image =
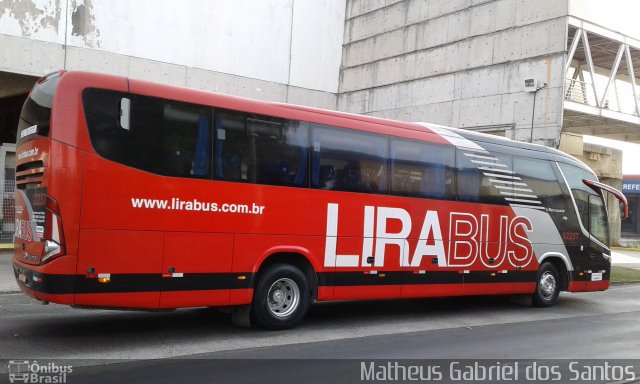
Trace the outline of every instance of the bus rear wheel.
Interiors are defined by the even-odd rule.
[[[560,283],[558,270],[556,268],[551,262],[545,262],[540,267],[537,274],[536,283],[536,289],[534,293],[532,302],[535,307],[550,307],[555,305],[558,301],[560,290]]]
[[[309,285],[303,272],[291,265],[285,264],[274,264],[261,273],[255,288],[253,301],[251,307],[251,317],[252,323],[264,328],[272,330],[279,330],[292,328],[303,319],[310,305],[310,296]]]

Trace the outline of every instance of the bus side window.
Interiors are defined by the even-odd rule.
[[[595,175],[585,170],[569,164],[558,162],[558,165],[566,181],[575,201],[578,215],[584,229],[588,231],[589,221],[589,195],[593,194],[594,192],[591,188],[585,185],[582,180],[585,179],[596,180]]]
[[[607,214],[602,196],[590,194],[589,197],[589,227],[588,231],[597,239],[604,244],[608,246],[609,244],[609,232]]]
[[[248,179],[246,174],[247,168],[246,161],[244,161],[246,139],[244,117],[242,113],[236,112],[216,110],[215,129],[216,134],[215,157],[215,178],[230,181],[242,181]]]
[[[148,96],[134,95],[108,90],[87,88],[83,93],[83,101],[92,145],[98,154],[105,158],[127,166],[165,176],[210,178],[211,151],[210,128],[208,118],[211,110],[207,107]],[[121,125],[123,117],[122,103],[123,99],[130,100],[125,108],[129,113],[127,130]]]
[[[241,181],[269,185],[308,187],[308,123],[256,115],[250,115],[233,111],[219,111],[216,120],[216,170],[215,174],[217,179],[232,181]]]
[[[536,159],[516,156],[514,159],[514,170],[517,176],[522,178],[522,181],[527,184],[527,187],[517,186],[514,189],[515,197],[541,201],[541,206],[552,209],[547,212],[558,213],[563,217],[566,213],[566,201],[557,177],[550,162],[545,160]]]
[[[493,144],[483,143],[483,148],[487,151],[479,151],[471,149],[456,149],[457,193],[457,199],[461,201],[500,205],[508,205],[513,200],[513,193],[512,188],[514,181],[517,181],[512,170],[512,156],[500,152],[501,147]]]
[[[169,176],[184,177],[210,178],[211,148],[209,114],[209,108],[171,101],[167,101],[162,108],[162,119],[158,126],[162,131],[162,141],[164,165],[161,173]]]
[[[313,124],[311,132],[311,142],[310,146],[312,151],[311,182],[313,188],[358,192],[379,193],[387,194],[388,190],[386,165],[388,156],[388,142],[385,136],[346,130],[340,130],[330,127]]]
[[[392,194],[404,196],[425,197],[440,199],[452,199],[454,195],[454,186],[453,181],[455,158],[454,148],[436,144],[398,139],[391,139],[391,188]]]
[[[472,202],[480,202],[480,190],[482,173],[477,168],[464,154],[461,150],[456,150],[456,165],[457,187],[457,198],[459,201]]]

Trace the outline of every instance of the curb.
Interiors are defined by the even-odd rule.
[[[629,285],[640,284],[640,280],[635,280],[637,281],[613,281],[609,284],[618,286],[619,285]]]

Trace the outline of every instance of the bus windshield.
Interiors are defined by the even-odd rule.
[[[48,136],[49,134],[51,111],[53,96],[60,76],[57,72],[44,78],[44,80],[36,83],[23,106],[18,125],[18,133],[17,140],[18,144],[28,137],[37,134],[41,136]]]

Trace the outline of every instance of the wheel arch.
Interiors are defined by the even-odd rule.
[[[300,247],[277,247],[268,250],[260,260],[255,269],[255,277],[252,284],[254,287],[263,272],[270,266],[278,263],[292,265],[301,270],[306,277],[309,284],[311,299],[314,300],[317,298],[318,290],[318,282],[317,271],[307,250]]]
[[[571,262],[569,258],[565,255],[561,253],[557,252],[548,252],[543,255],[539,260],[539,265],[541,265],[545,262],[551,262],[558,271],[560,280],[560,290],[565,291],[568,289],[571,278],[571,272],[573,271],[573,267]]]

